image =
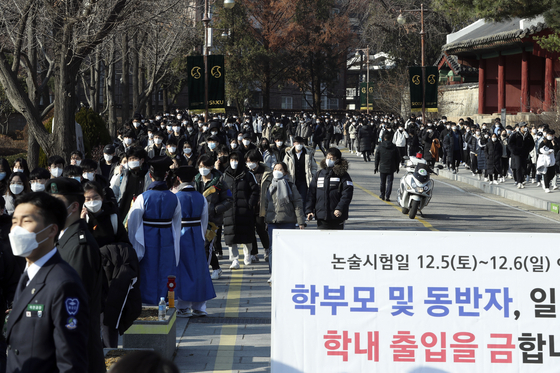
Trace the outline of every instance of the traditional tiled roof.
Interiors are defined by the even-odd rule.
[[[443,52],[433,65],[438,66],[445,57],[447,61],[450,64],[454,74],[457,75],[478,75],[478,68],[473,67],[469,66],[463,65],[459,62],[457,55],[445,55]]]
[[[545,24],[540,22],[537,24],[524,29],[520,29],[521,18],[515,18],[508,21],[487,23],[480,27],[450,43],[446,44],[442,47],[442,51],[448,54],[469,51],[492,48],[502,45],[507,45],[521,43],[524,38],[541,32],[547,28]]]

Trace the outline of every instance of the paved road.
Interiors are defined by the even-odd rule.
[[[218,296],[208,304],[209,318],[189,320],[179,319],[177,329],[179,347],[174,361],[183,372],[270,372],[270,329],[271,307],[268,266],[262,261],[247,267],[242,264],[242,270],[230,272],[227,261],[223,259],[224,277],[214,282]],[[523,232],[557,232],[560,227],[559,215],[515,203],[497,196],[482,194],[477,188],[435,176],[436,184],[432,201],[425,211],[424,215],[413,220],[402,214],[396,204],[396,191],[391,196],[392,202],[381,201],[378,197],[379,177],[373,174],[373,163],[367,163],[353,155],[344,153],[350,163],[350,173],[356,185],[351,211],[351,217],[346,226],[348,230],[422,230],[445,231],[500,231]],[[395,189],[402,173],[397,175],[394,185]],[[313,222],[308,229],[315,229]]]

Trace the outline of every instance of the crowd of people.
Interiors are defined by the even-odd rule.
[[[9,312],[3,345],[7,350],[7,357],[0,353],[0,371],[53,371],[55,366],[61,371],[105,372],[102,347],[117,347],[119,337],[140,314],[142,305],[156,305],[168,295],[168,276],[176,276],[175,298],[178,318],[206,316],[206,302],[216,296],[212,281],[223,275],[219,260],[225,260],[222,239],[229,250],[228,266],[232,270],[240,269],[241,249],[244,266],[265,259],[272,274],[273,231],[280,229],[305,229],[309,220],[316,219],[318,229],[344,229],[353,195],[353,183],[348,171],[348,162],[336,146],[343,138],[343,122],[328,116],[303,115],[295,117],[260,115],[240,118],[216,116],[205,122],[202,117],[178,111],[145,118],[137,115],[119,131],[113,142],[104,146],[101,159],[92,159],[76,150],[66,159],[58,154],[48,157],[46,168],[38,167],[30,171],[25,158],[19,158],[12,164],[0,157],[0,224],[2,307]],[[315,150],[318,145],[324,156],[316,160]],[[257,235],[263,248],[259,254]],[[27,339],[33,328],[33,342]]]

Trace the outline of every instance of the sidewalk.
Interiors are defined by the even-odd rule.
[[[497,195],[502,197],[534,207],[548,211],[559,213],[558,205],[560,202],[560,189],[554,190],[551,189],[551,193],[546,193],[541,185],[538,188],[536,183],[527,182],[524,189],[518,189],[514,184],[514,180],[507,178],[505,183],[493,184],[484,181],[484,176],[481,181],[468,170],[461,166],[457,174],[454,174],[450,171],[445,170],[440,170],[439,175],[448,179],[454,180],[471,185],[480,189],[485,193]]]

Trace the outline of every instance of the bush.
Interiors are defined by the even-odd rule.
[[[105,123],[101,116],[91,109],[83,107],[76,115],[76,122],[81,125],[84,136],[84,145],[86,153],[86,157],[92,157],[92,150],[103,144],[103,146],[112,142],[109,132]]]
[[[18,158],[22,158],[26,160],[27,160],[27,153],[20,153],[14,155],[3,157],[4,158],[9,162],[11,168],[12,166],[13,168],[16,159]],[[46,161],[45,162],[46,164]]]

